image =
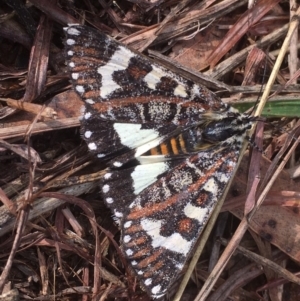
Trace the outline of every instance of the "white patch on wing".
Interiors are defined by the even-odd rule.
[[[75,44],[75,40],[71,39],[67,39],[66,44],[67,42],[67,45],[71,46]]]
[[[102,188],[103,193],[107,193],[110,189],[109,185],[106,184],[106,186],[105,184]]]
[[[70,50],[66,53],[70,56],[73,56],[74,54],[74,52]]]
[[[213,195],[217,195],[216,194],[218,190],[218,186],[216,182],[212,177],[211,179],[210,179],[203,185],[203,189],[213,194]]]
[[[188,217],[192,219],[195,219],[199,221],[199,223],[203,224],[203,223],[210,212],[209,212],[208,208],[203,208],[194,206],[190,203],[188,203],[184,208],[184,214]]]
[[[156,84],[160,82],[161,81],[161,77],[166,76],[168,76],[162,69],[155,66],[154,65],[152,71],[147,74],[144,78],[144,80],[149,88],[153,90],[156,88]]]
[[[131,240],[131,236],[129,235],[125,235],[123,239],[124,242],[127,243]]]
[[[184,85],[179,84],[175,89],[174,91],[174,95],[178,96],[183,97],[183,98],[188,96],[186,91],[186,87],[185,89]]]
[[[130,249],[128,249],[124,252],[129,256],[131,256],[133,253],[134,252]]]
[[[157,138],[158,138],[159,135],[157,131],[153,129],[141,129],[142,125],[140,124],[115,123],[113,124],[114,128],[118,135],[123,145],[133,149],[146,143]]]
[[[161,163],[157,163],[146,165],[137,165],[131,175],[133,182],[134,193],[137,195],[148,186],[156,181],[158,176],[168,170],[169,167],[167,163],[163,162],[159,162]]]
[[[110,198],[106,198],[106,201],[108,204],[112,204],[114,202],[113,198],[109,197]]]
[[[79,77],[79,73],[72,73],[71,75],[74,80],[77,80]]]
[[[151,291],[153,295],[154,294],[155,295],[161,291],[161,285],[156,285],[158,286],[153,287]]]
[[[97,148],[96,144],[94,143],[89,143],[88,146],[89,149],[92,150],[96,150]]]
[[[112,175],[112,173],[107,173],[104,175],[104,179],[110,179]]]
[[[115,210],[114,213],[115,217],[120,219],[121,217],[122,219],[123,215],[122,213]]]
[[[174,78],[173,74],[161,68],[154,65],[152,67],[152,71],[147,74],[144,78],[144,80],[147,85],[150,89],[154,90],[156,89],[156,85],[160,82],[162,77],[168,77],[174,79],[178,84],[178,85],[174,90],[174,94],[181,97],[187,97],[187,94],[185,85],[176,78]]]
[[[124,223],[124,228],[128,228],[132,225],[132,221],[128,221]]]
[[[91,113],[89,112],[88,112],[84,114],[84,118],[87,119],[89,119],[91,117]]]
[[[87,138],[87,139],[91,137],[92,133],[91,131],[86,131],[84,134],[85,138]]]
[[[114,81],[112,76],[114,72],[119,71],[125,70],[128,66],[130,59],[136,55],[128,49],[120,45],[111,58],[105,65],[98,68],[97,72],[102,75],[102,83],[100,92],[100,96],[104,99],[106,98],[116,90],[120,88],[122,87],[119,85]]]
[[[85,102],[92,105],[93,104],[95,103],[93,99],[86,99]]]
[[[78,35],[76,36],[80,35],[80,31],[74,28],[74,27],[71,27],[67,28],[67,33],[71,35]]]
[[[153,248],[158,248],[162,247],[167,249],[173,252],[182,254],[186,257],[192,246],[193,241],[188,241],[182,237],[179,233],[174,233],[167,237],[160,235],[160,231],[162,224],[162,220],[158,220],[143,218],[140,223],[143,229],[152,239],[151,244]]]
[[[118,161],[117,161],[112,164],[116,167],[120,167],[124,164]]]
[[[84,87],[81,85],[77,85],[75,88],[77,92],[82,93],[86,92],[85,91]]]

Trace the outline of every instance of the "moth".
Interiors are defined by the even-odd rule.
[[[110,168],[105,174],[101,183],[101,192],[107,205],[112,211],[121,228],[121,249],[142,287],[153,299],[164,296],[183,268],[192,251],[216,204],[223,194],[229,180],[233,175],[247,130],[252,127],[254,119],[225,104],[214,93],[192,81],[179,76],[104,34],[89,27],[78,25],[72,25],[65,29],[66,35],[65,45],[68,68],[73,87],[85,103],[81,121],[82,135],[90,151],[100,159],[105,160]]]

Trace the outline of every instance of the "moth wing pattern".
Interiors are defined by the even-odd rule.
[[[201,114],[204,122],[208,117],[216,119],[221,118],[223,113],[238,112],[223,102],[213,93],[207,89],[168,70],[137,53],[104,34],[86,26],[74,25],[66,28],[66,39],[65,46],[66,50],[67,64],[74,89],[84,101],[84,111],[81,121],[81,128],[82,134],[90,150],[100,158],[116,156],[121,153],[139,147],[141,142],[144,147],[149,142],[149,149],[161,143],[166,134],[170,135],[174,131],[201,123]],[[143,151],[147,148],[143,147]]]
[[[233,173],[237,162],[240,150],[240,140],[231,139],[232,144],[227,147],[216,147],[207,151],[203,151],[191,156],[177,164],[157,180],[145,188],[136,192],[132,192],[133,202],[129,203],[124,207],[116,191],[120,191],[120,186],[124,186],[122,180],[114,180],[113,172],[109,172],[104,178],[104,185],[103,198],[109,201],[109,206],[114,209],[121,221],[122,232],[121,245],[125,256],[138,277],[145,290],[154,298],[158,298],[164,295],[175,280],[178,274],[183,268],[217,202],[222,196],[227,184]],[[147,166],[144,171],[147,172]]]
[[[104,175],[101,185],[101,192],[107,205],[112,211],[121,227],[121,248],[130,266],[149,295],[156,299],[165,295],[185,264],[215,205],[222,196],[227,185],[234,172],[246,131],[252,126],[253,120],[223,102],[209,90],[164,68],[102,33],[86,26],[72,25],[66,29],[66,54],[68,67],[73,86],[84,102],[84,110],[81,122],[82,134],[90,150],[100,158],[111,159],[111,169]],[[144,156],[147,152],[172,140],[176,135],[183,150],[180,155],[173,151],[178,149],[172,146],[172,156],[163,153],[157,156],[149,155]],[[125,165],[134,159],[136,164]]]

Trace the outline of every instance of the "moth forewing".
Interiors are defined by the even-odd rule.
[[[173,300],[180,300],[184,290],[195,268],[210,235],[212,231],[218,217],[231,185],[234,178],[237,170],[241,162],[243,155],[246,150],[249,143],[245,136],[242,142],[241,149],[239,153],[237,162],[232,174],[224,190],[223,194],[217,203],[199,239],[198,243],[188,267],[187,271],[185,273],[181,283],[177,292]]]

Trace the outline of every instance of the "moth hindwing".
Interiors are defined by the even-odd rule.
[[[111,168],[103,178],[101,192],[106,203],[110,207],[118,221],[122,230],[121,245],[124,255],[145,290],[154,298],[159,298],[166,293],[184,266],[214,207],[223,194],[226,186],[235,169],[242,143],[246,132],[252,125],[252,119],[224,103],[213,93],[207,89],[164,68],[102,33],[85,26],[73,25],[65,29],[67,37],[65,43],[68,68],[74,89],[84,101],[84,111],[81,121],[82,134],[91,152],[95,153],[97,157],[107,159]]]

